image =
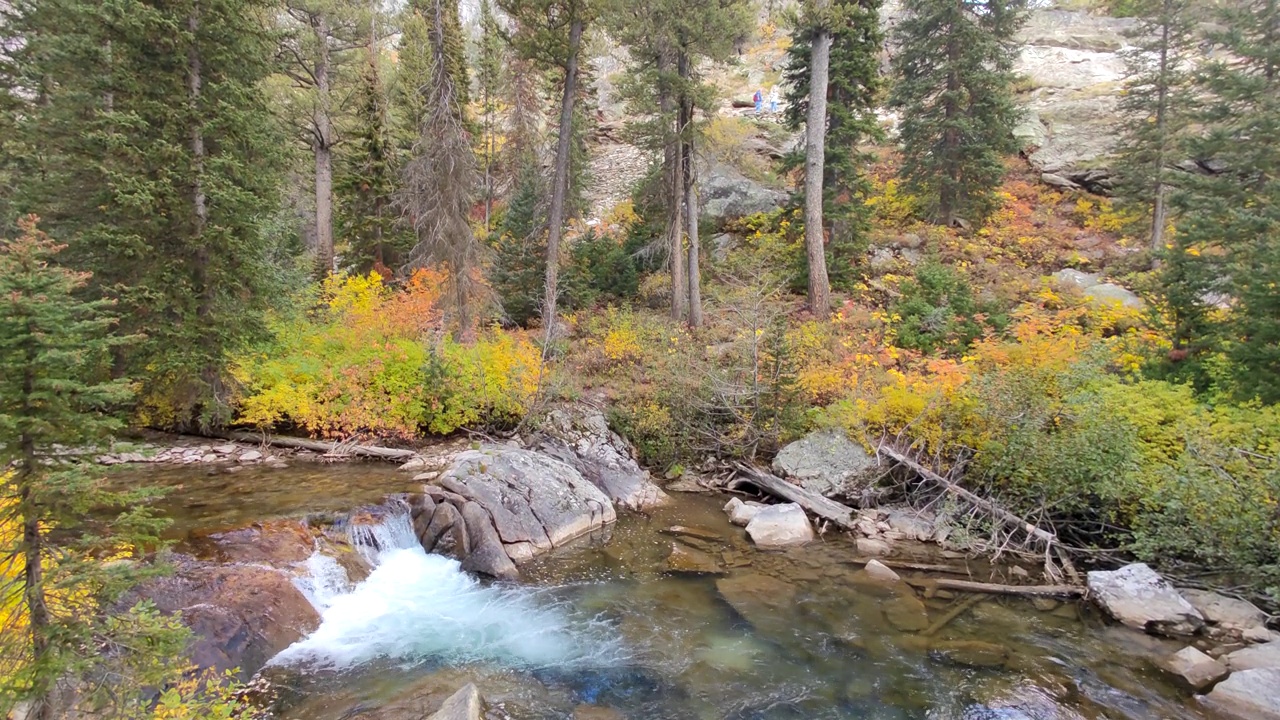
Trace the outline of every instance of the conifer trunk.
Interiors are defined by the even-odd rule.
[[[322,278],[328,276],[334,269],[334,237],[332,211],[333,181],[332,157],[333,135],[330,107],[331,103],[330,58],[328,43],[329,31],[327,19],[321,14],[314,17],[313,28],[318,50],[318,54],[315,68],[316,102],[313,118],[313,144],[315,168],[315,211],[318,275]]]
[[[808,306],[817,318],[825,318],[829,315],[831,300],[830,286],[825,259],[823,211],[823,186],[825,159],[825,141],[829,66],[832,37],[828,29],[820,25],[814,31],[810,61],[810,90],[806,123],[805,202],[805,241],[808,269]],[[827,0],[818,0],[816,8],[821,24],[827,21],[822,15],[828,5]]]
[[[667,79],[671,63],[669,53],[664,50],[658,53],[657,64],[659,75],[659,107],[666,136],[664,147],[664,170],[667,182],[668,204],[670,211],[666,233],[666,238],[671,274],[671,314],[673,320],[679,322],[685,319],[688,294],[683,246],[684,221],[682,212],[684,179],[683,164],[683,149],[679,134],[680,120],[673,114],[676,105]],[[677,131],[671,132],[671,125],[674,121]]]
[[[1151,246],[1152,254],[1151,267],[1156,270],[1159,266],[1159,256],[1165,245],[1164,232],[1167,219],[1165,186],[1163,181],[1167,156],[1167,109],[1169,90],[1169,65],[1171,6],[1170,0],[1165,0],[1162,26],[1159,65],[1159,78],[1157,91],[1156,128],[1158,147],[1153,169],[1155,182],[1154,193]]]
[[[40,513],[31,496],[31,478],[37,462],[34,438],[28,433],[23,433],[20,439],[22,466],[18,473],[19,509],[23,530],[23,551],[24,573],[23,580],[24,600],[29,617],[28,621],[33,665],[37,667],[43,664],[49,652],[48,630],[50,619],[45,597],[43,571],[43,537],[40,526]],[[43,672],[36,672],[33,677],[31,690],[32,706],[29,720],[54,720],[51,679]],[[30,404],[35,390],[35,370],[39,361],[30,347],[26,354],[26,367],[23,383],[24,414],[35,414]],[[30,331],[33,335],[37,328],[31,327]]]
[[[553,185],[549,216],[543,320],[548,342],[554,335],[558,286],[559,246],[563,229],[570,160],[572,136],[572,121],[575,101],[579,53],[583,28],[583,23],[575,3],[571,22],[564,77]]]
[[[692,328],[700,327],[703,322],[703,311],[700,293],[700,255],[698,206],[694,160],[694,146],[691,135],[694,109],[691,97],[687,93],[690,70],[688,56],[682,50],[678,62],[678,70],[685,90],[680,105],[680,132],[682,152],[682,195],[688,239],[687,259],[688,271],[688,325]]]

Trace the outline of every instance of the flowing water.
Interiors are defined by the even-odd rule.
[[[369,577],[353,585],[337,561],[314,555],[298,584],[321,613],[321,627],[274,659],[267,672],[290,689],[282,701],[285,720],[423,720],[446,697],[466,682],[475,682],[492,706],[491,717],[524,720],[571,718],[766,720],[847,718],[945,720],[1209,718],[1187,695],[1166,682],[1149,659],[1181,647],[1108,625],[1069,604],[1051,608],[1014,598],[982,600],[928,638],[920,632],[919,612],[933,624],[966,598],[916,600],[859,582],[855,548],[845,538],[831,538],[788,552],[757,552],[723,516],[723,497],[677,496],[676,503],[649,516],[625,515],[605,536],[589,538],[523,566],[520,584],[481,582],[467,575],[451,559],[425,554],[415,542],[406,516],[393,514],[380,525],[353,529],[352,540],[375,566]],[[675,524],[708,530],[710,539],[688,540],[734,565],[725,576],[673,576],[661,571],[674,538],[662,531]],[[273,477],[327,488],[370,472],[346,496],[398,490],[403,479],[369,466],[280,471]],[[329,505],[292,486],[298,511]],[[284,490],[276,488],[270,514],[285,514]],[[222,525],[231,512],[213,513]],[[333,471],[341,480],[315,477]],[[991,568],[973,566],[984,578]]]

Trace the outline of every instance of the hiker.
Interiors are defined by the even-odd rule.
[[[777,86],[775,85],[771,87],[769,95],[770,113],[777,113],[778,109],[779,95]]]
[[[753,100],[756,114],[760,114],[763,109],[764,96],[762,90],[758,89],[753,96]]]

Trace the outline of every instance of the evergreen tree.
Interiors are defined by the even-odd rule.
[[[483,126],[481,156],[484,160],[485,232],[490,232],[492,207],[495,199],[494,168],[497,158],[498,110],[506,78],[503,69],[504,50],[500,28],[490,0],[482,0],[480,6],[480,33],[476,64],[476,75]]]
[[[351,129],[352,149],[342,156],[344,170],[338,185],[340,226],[350,248],[350,257],[346,264],[360,271],[376,269],[385,274],[400,263],[410,244],[402,233],[398,232],[393,205],[395,185],[395,153],[388,109],[388,97],[382,80],[381,55],[378,45],[377,12],[371,20],[367,45],[367,61],[355,96],[356,108]]]
[[[41,213],[49,230],[68,242],[67,262],[93,272],[91,291],[118,295],[125,332],[146,332],[142,341],[117,349],[116,372],[135,375],[142,383],[142,421],[154,424],[211,424],[228,418],[222,366],[229,351],[259,335],[267,300],[277,295],[276,275],[269,261],[276,239],[265,235],[277,205],[280,136],[261,89],[275,46],[259,19],[268,6],[258,0],[130,0],[112,3],[22,0],[13,4],[6,30],[25,40],[15,52],[23,107],[18,132],[30,154],[19,159],[25,180],[13,211]]]
[[[876,110],[882,87],[879,68],[879,57],[883,43],[879,19],[880,0],[839,0],[833,7],[830,50],[824,174],[824,217],[830,228],[830,238],[826,245],[827,268],[831,286],[849,291],[858,278],[857,267],[866,250],[871,211],[864,202],[872,189],[863,168],[874,158],[861,147],[882,137]],[[808,112],[809,86],[809,58],[813,32],[813,25],[797,23],[787,55],[784,78],[786,93],[785,121],[793,130],[802,127]],[[804,160],[795,152],[786,161],[791,168],[802,165]]]
[[[416,235],[416,243],[410,255],[412,265],[436,264],[446,269],[450,297],[460,333],[465,336],[474,328],[475,307],[484,288],[479,273],[483,248],[470,226],[470,214],[479,179],[467,114],[468,82],[457,0],[415,0],[408,9],[412,21],[423,26],[426,48],[408,48],[414,53],[424,53],[430,70],[425,83],[413,90],[422,113],[416,139],[402,173],[399,201]],[[401,43],[412,41],[407,32]]]
[[[1192,277],[1218,276],[1233,303],[1232,311],[1217,331],[1231,357],[1235,388],[1241,396],[1271,402],[1280,401],[1280,281],[1280,161],[1280,67],[1280,0],[1239,0],[1222,7],[1218,25],[1224,29],[1210,33],[1209,39],[1222,52],[1198,70],[1196,88],[1200,110],[1193,119],[1199,132],[1187,145],[1192,157],[1212,162],[1223,170],[1204,176],[1190,176],[1174,195],[1173,204],[1177,212],[1178,251],[1189,257],[1169,260],[1171,265],[1202,265]],[[1193,288],[1180,289],[1177,278],[1165,275],[1171,297],[1185,298],[1174,311],[1191,317],[1206,299]]]
[[[913,191],[925,197],[933,221],[947,225],[982,222],[995,209],[994,191],[1003,177],[1002,157],[1017,150],[1012,131],[1020,116],[1012,95],[1013,66],[1019,51],[1013,36],[1025,20],[1025,0],[904,0],[905,16],[893,33],[898,52],[893,59],[893,85],[889,104],[900,112],[899,134],[904,158],[901,174]]]
[[[1168,188],[1178,175],[1172,168],[1179,138],[1186,130],[1188,110],[1196,103],[1190,91],[1191,58],[1198,40],[1192,2],[1188,0],[1139,0],[1133,9],[1139,20],[1131,35],[1135,43],[1125,51],[1127,77],[1119,108],[1123,123],[1120,129],[1121,140],[1117,155],[1117,168],[1121,181],[1117,189],[1119,195],[1150,218],[1153,263],[1165,249]]]
[[[109,413],[130,396],[126,380],[107,380],[112,348],[134,339],[109,335],[112,324],[105,301],[77,299],[89,276],[58,267],[59,246],[36,228],[34,216],[19,220],[21,236],[0,242],[0,469],[0,568],[0,710],[7,718],[20,703],[27,709],[23,717],[46,720],[63,715],[72,696],[83,710],[109,706],[113,717],[131,717],[148,707],[141,688],[173,678],[173,662],[188,639],[179,621],[162,619],[147,605],[113,617],[107,611],[118,595],[148,573],[146,564],[102,561],[104,557],[124,557],[157,544],[161,523],[151,517],[143,502],[151,495],[144,490],[112,492],[76,452],[88,452],[120,425]],[[83,682],[109,676],[111,682]]]

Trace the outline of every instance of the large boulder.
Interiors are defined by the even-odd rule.
[[[1182,596],[1202,614],[1208,624],[1229,631],[1236,631],[1242,633],[1259,628],[1265,628],[1267,615],[1248,601],[1224,596],[1215,592],[1193,589],[1181,589]]]
[[[812,541],[815,537],[812,527],[804,511],[799,505],[792,503],[769,506],[758,511],[746,526],[746,531],[756,545],[763,548],[775,548],[802,545]]]
[[[805,489],[830,497],[844,497],[859,499],[869,492],[880,476],[878,462],[858,444],[849,439],[843,431],[833,429],[814,432],[782,448],[773,461],[773,471]]]
[[[510,446],[490,445],[458,454],[453,463],[436,481],[437,485],[423,488],[436,506],[434,513],[439,516],[443,507],[452,507],[457,518],[450,517],[449,527],[468,524],[463,512],[469,502],[486,512],[504,552],[513,561],[518,563],[613,523],[617,517],[611,499],[570,465],[540,453]],[[458,537],[465,538],[470,551],[473,536],[489,547],[487,534],[468,529]],[[481,516],[478,509],[469,512],[478,522]],[[415,519],[415,525],[421,525],[421,519]]]
[[[669,498],[652,480],[649,472],[638,464],[633,446],[611,430],[602,412],[590,406],[576,405],[558,408],[547,414],[539,437],[533,443],[537,449],[575,468],[581,475],[600,489],[618,506],[632,510],[644,510],[669,502]]]
[[[292,575],[285,571],[261,565],[214,565],[185,556],[178,556],[173,574],[147,581],[130,594],[131,601],[149,599],[161,613],[179,615],[194,634],[187,654],[198,669],[237,670],[246,679],[263,667],[270,658],[315,630],[320,624],[319,614],[294,583]]]
[[[1280,668],[1263,668],[1235,672],[1216,686],[1205,698],[1205,703],[1219,712],[1245,720],[1280,720]]]
[[[1175,588],[1145,564],[1138,562],[1114,571],[1092,571],[1088,573],[1087,583],[1090,596],[1110,615],[1125,625],[1154,634],[1167,635],[1193,635],[1205,624],[1201,613],[1177,592]]]
[[[725,221],[778,209],[787,201],[786,193],[765,186],[744,176],[732,166],[715,162],[703,175],[699,184],[701,194],[702,216],[717,226]]]

